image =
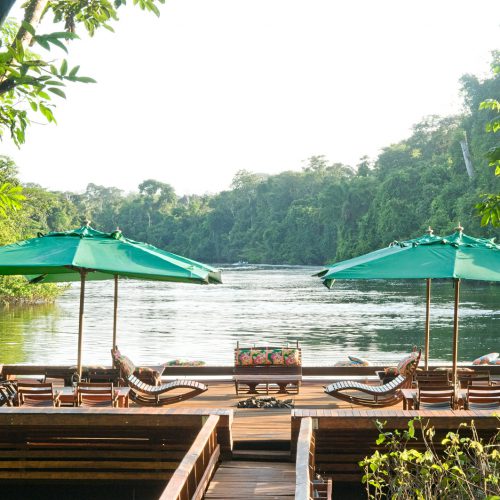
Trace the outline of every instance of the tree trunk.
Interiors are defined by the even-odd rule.
[[[43,12],[49,0],[30,0],[25,9],[25,15],[23,21],[31,25],[35,30],[40,22]],[[29,46],[32,40],[33,36],[26,30],[21,26],[16,36],[16,40],[20,40],[25,48]]]

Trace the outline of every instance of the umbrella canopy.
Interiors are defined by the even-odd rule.
[[[405,279],[438,278],[467,279],[491,281],[500,281],[500,245],[496,244],[491,239],[473,238],[458,231],[449,236],[443,237],[432,235],[426,235],[415,239],[392,243],[389,247],[337,263],[318,274],[324,281],[325,285],[330,286],[335,279]]]
[[[0,275],[26,275],[32,283],[47,282],[81,281],[80,299],[78,363],[78,371],[81,376],[81,357],[85,280],[115,279],[115,293],[114,344],[116,339],[117,276],[139,279],[200,284],[221,283],[220,271],[201,263],[161,250],[150,245],[125,238],[119,230],[109,233],[100,232],[86,225],[78,229],[64,232],[54,232],[31,239],[0,247]]]
[[[195,283],[221,283],[220,271],[211,267],[183,257],[161,250],[150,245],[125,238],[119,230],[109,233],[100,232],[86,225],[81,228],[65,232],[54,232],[31,239],[0,247],[0,274],[29,275],[32,281],[74,281],[80,279],[81,272],[87,273],[87,279],[112,279],[116,275],[138,279]]]
[[[456,378],[458,333],[458,310],[460,279],[492,281],[500,281],[500,245],[494,243],[493,239],[476,238],[463,234],[461,227],[452,235],[441,237],[430,234],[415,239],[392,243],[389,247],[337,263],[317,274],[327,287],[331,287],[335,279],[424,279],[441,278],[455,279],[455,301],[453,371]]]

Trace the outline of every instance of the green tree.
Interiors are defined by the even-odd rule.
[[[496,139],[496,144],[489,148],[486,155],[490,167],[494,168],[495,172],[495,176],[500,176],[500,143],[499,139],[500,127],[500,99],[489,98],[480,103],[480,109],[489,111],[490,117],[485,127],[486,132],[494,135]],[[483,201],[476,206],[481,217],[481,225],[484,226],[491,223],[494,226],[500,226],[500,193],[496,194],[487,194],[483,195]],[[494,74],[500,75],[500,51],[495,54],[495,60],[492,66]]]
[[[91,37],[100,27],[113,31],[112,23],[118,20],[118,10],[126,4],[126,0],[91,0],[28,0],[23,5],[23,19],[17,22],[5,20],[6,15],[14,2],[10,0],[0,10],[0,119],[0,139],[7,131],[18,146],[25,142],[26,129],[31,121],[30,115],[37,113],[43,115],[48,122],[55,122],[53,97],[66,98],[63,89],[67,82],[93,83],[93,79],[80,74],[78,65],[70,68],[66,59],[55,60],[48,52],[56,47],[67,53],[66,41],[77,39],[76,30],[80,24]],[[134,4],[159,16],[158,5],[166,0],[132,0]],[[52,33],[39,33],[39,25],[42,19],[52,15],[54,24],[62,27]],[[45,51],[43,56],[31,51],[37,49]]]

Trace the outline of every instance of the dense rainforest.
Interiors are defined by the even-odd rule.
[[[321,156],[310,157],[301,171],[286,171],[276,175],[265,175],[244,171],[237,172],[230,190],[211,195],[178,196],[169,184],[155,180],[146,180],[139,185],[137,193],[125,193],[116,188],[89,184],[84,193],[52,192],[36,185],[26,184],[23,192],[27,198],[22,209],[0,221],[0,242],[4,243],[36,235],[38,231],[65,230],[79,225],[88,217],[96,229],[110,232],[118,226],[127,237],[151,243],[162,248],[210,263],[245,261],[256,263],[323,264],[346,258],[384,246],[394,240],[414,237],[422,234],[430,225],[438,235],[451,233],[460,221],[468,234],[491,237],[499,235],[499,229],[481,226],[475,207],[483,193],[497,193],[499,180],[486,158],[487,151],[498,143],[497,134],[486,134],[485,127],[493,111],[478,110],[482,100],[500,97],[500,74],[482,81],[469,74],[462,78],[464,113],[459,116],[426,118],[414,126],[410,137],[383,149],[377,159],[364,158],[354,167],[333,162]],[[0,162],[0,182],[18,183],[15,165],[4,156]],[[460,142],[467,140],[473,167],[472,174],[467,171]],[[168,180],[168,166],[163,177]],[[364,132],[360,128],[360,141]]]

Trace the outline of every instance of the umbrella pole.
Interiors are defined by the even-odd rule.
[[[81,380],[82,374],[82,351],[83,329],[84,305],[85,289],[85,285],[86,271],[80,271],[81,282],[80,293],[79,323],[78,338],[78,354],[77,363],[78,379]]]
[[[426,310],[425,333],[425,361],[424,366],[425,370],[428,370],[429,347],[430,339],[430,312],[431,290],[431,279],[427,277],[426,304]]]
[[[455,290],[454,313],[454,320],[453,343],[453,382],[456,386],[457,380],[457,370],[458,348],[458,310],[459,306],[460,284],[460,279],[454,279],[455,286]]]
[[[112,349],[116,348],[117,326],[117,318],[118,296],[118,275],[114,275],[114,307],[113,328],[113,338]]]

